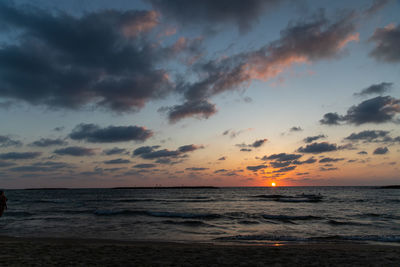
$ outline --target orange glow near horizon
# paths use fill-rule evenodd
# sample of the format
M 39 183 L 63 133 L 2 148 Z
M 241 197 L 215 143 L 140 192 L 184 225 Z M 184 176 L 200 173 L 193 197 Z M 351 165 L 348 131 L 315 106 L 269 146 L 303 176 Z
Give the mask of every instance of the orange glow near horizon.
M 276 183 L 274 182 L 272 182 L 271 185 L 272 187 L 276 187 Z

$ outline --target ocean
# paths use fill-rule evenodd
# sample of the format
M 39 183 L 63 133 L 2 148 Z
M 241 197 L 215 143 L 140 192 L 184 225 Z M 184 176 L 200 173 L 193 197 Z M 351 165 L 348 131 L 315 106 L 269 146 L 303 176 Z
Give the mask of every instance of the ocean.
M 122 240 L 193 242 L 298 242 L 370 241 L 400 244 L 400 190 L 374 187 L 300 187 L 254 188 L 244 187 L 242 188 L 192 188 L 114 189 L 23 190 L 5 190 L 9 208 L 0 219 L 0 235 L 22 237 L 100 238 Z

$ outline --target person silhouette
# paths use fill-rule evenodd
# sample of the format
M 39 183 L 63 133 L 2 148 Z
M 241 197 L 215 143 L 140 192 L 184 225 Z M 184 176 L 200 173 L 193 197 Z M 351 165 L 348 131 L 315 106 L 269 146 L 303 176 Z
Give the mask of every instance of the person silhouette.
M 6 211 L 7 209 L 7 199 L 3 191 L 0 191 L 0 218 L 3 214 L 5 209 Z

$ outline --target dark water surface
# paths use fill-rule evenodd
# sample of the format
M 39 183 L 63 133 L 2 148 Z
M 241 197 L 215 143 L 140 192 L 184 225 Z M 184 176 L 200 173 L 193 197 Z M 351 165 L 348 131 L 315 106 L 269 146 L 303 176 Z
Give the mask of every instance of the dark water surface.
M 392 189 L 381 189 L 374 187 L 297 187 L 263 188 L 252 188 L 178 189 L 80 189 L 58 190 L 6 190 L 9 209 L 0 219 L 0 235 L 17 236 L 44 237 L 102 238 L 128 240 L 199 241 L 303 241 L 308 242 L 338 240 L 374 241 L 400 243 L 400 190 Z

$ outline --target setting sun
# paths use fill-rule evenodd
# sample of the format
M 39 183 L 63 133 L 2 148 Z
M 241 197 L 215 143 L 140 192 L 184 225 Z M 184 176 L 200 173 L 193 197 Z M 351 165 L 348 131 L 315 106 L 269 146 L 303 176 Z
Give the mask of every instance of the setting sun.
M 274 182 L 272 182 L 271 185 L 272 187 L 276 187 L 276 183 Z

